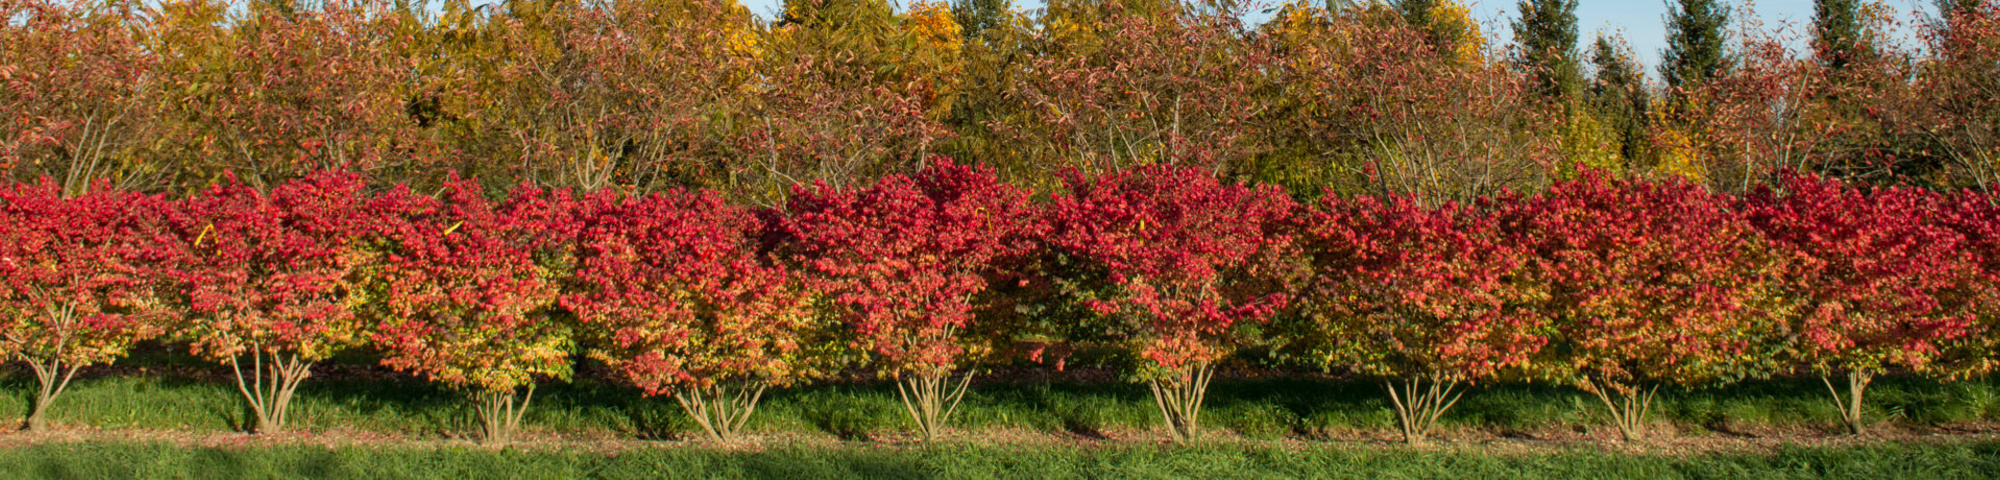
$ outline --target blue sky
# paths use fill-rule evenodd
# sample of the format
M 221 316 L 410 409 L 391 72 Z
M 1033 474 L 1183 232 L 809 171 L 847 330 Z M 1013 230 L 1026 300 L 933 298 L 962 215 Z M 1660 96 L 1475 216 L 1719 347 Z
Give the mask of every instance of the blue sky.
M 1655 64 L 1665 43 L 1664 15 L 1667 9 L 1665 0 L 1580 0 L 1578 9 L 1579 29 L 1585 45 L 1596 31 L 1623 34 L 1643 62 L 1650 66 Z M 1801 34 L 1809 27 L 1813 12 L 1813 0 L 1766 0 L 1754 3 L 1755 18 L 1769 30 L 1788 28 Z M 1473 0 L 1468 2 L 1485 25 L 1487 34 L 1504 40 L 1511 38 L 1510 23 L 1515 17 L 1516 0 Z M 1926 16 L 1934 10 L 1931 0 L 1887 0 L 1886 5 L 1902 13 L 1901 17 L 1908 24 L 1912 12 L 1921 10 Z M 778 11 L 781 0 L 740 0 L 751 10 L 767 17 Z M 1022 9 L 1041 8 L 1042 0 L 1014 0 Z M 1725 3 L 1740 6 L 1751 2 L 1730 1 Z M 1907 39 L 1910 34 L 1906 30 L 1902 35 Z

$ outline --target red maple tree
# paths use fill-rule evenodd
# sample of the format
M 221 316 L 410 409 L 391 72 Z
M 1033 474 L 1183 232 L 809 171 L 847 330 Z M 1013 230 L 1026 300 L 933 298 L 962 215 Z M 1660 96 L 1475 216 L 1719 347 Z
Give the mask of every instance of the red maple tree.
M 1525 366 L 1546 342 L 1547 321 L 1529 306 L 1544 293 L 1530 277 L 1525 249 L 1508 240 L 1484 209 L 1448 202 L 1431 208 L 1411 196 L 1342 198 L 1329 194 L 1300 219 L 1300 252 L 1309 257 L 1313 275 L 1306 294 L 1300 332 L 1311 361 L 1322 367 L 1342 366 L 1367 375 L 1382 377 L 1407 442 L 1422 443 L 1436 420 L 1464 394 L 1458 385 L 1492 379 L 1505 369 Z
M 1297 206 L 1276 188 L 1225 184 L 1203 170 L 1153 164 L 1089 179 L 1073 172 L 1067 180 L 1069 192 L 1056 195 L 1048 212 L 1051 229 L 1047 242 L 1100 278 L 1084 279 L 1080 283 L 1097 283 L 1079 291 L 1088 307 L 1110 323 L 1102 329 L 1144 361 L 1140 376 L 1147 380 L 1172 435 L 1179 440 L 1192 439 L 1215 363 L 1234 349 L 1230 335 L 1238 324 L 1263 321 L 1287 302 L 1285 283 L 1293 267 L 1284 259 L 1292 243 L 1281 227 Z
M 1787 294 L 1802 304 L 1790 321 L 1795 337 L 1790 349 L 1797 362 L 1821 377 L 1840 408 L 1844 424 L 1854 433 L 1862 431 L 1862 398 L 1871 379 L 1896 367 L 1924 373 L 1938 368 L 1936 363 L 1952 344 L 1968 338 L 1975 328 L 1974 318 L 1949 296 L 1975 279 L 1976 265 L 1959 250 L 1964 238 L 1959 233 L 1930 221 L 1945 205 L 1943 197 L 1933 192 L 1911 188 L 1877 188 L 1865 191 L 1834 179 L 1789 174 L 1776 189 L 1765 187 L 1745 198 L 1747 215 L 1792 262 L 1786 276 Z M 1831 380 L 1832 376 L 1846 376 L 1846 393 L 1838 392 Z
M 159 269 L 177 256 L 170 230 L 159 219 L 170 209 L 165 199 L 111 189 L 102 183 L 85 195 L 65 199 L 60 185 L 46 179 L 40 184 L 0 188 L 0 355 L 28 363 L 39 384 L 26 423 L 27 430 L 45 430 L 48 410 L 81 367 L 114 362 L 135 343 L 159 334 Z
M 800 277 L 760 252 L 764 223 L 745 208 L 726 203 L 713 192 L 674 191 L 620 200 L 601 195 L 593 201 L 605 203 L 582 231 L 575 291 L 565 296 L 561 304 L 575 313 L 591 334 L 604 336 L 590 352 L 650 395 L 672 395 L 713 441 L 733 440 L 754 410 L 765 389 L 815 376 L 814 362 L 823 357 L 812 338 L 820 329 Z
M 367 263 L 360 236 L 368 225 L 366 186 L 358 174 L 323 172 L 281 185 L 267 193 L 233 181 L 215 186 L 181 204 L 176 227 L 186 252 L 185 263 L 172 273 L 178 289 L 178 306 L 188 314 L 180 336 L 191 341 L 194 354 L 232 366 L 238 388 L 256 417 L 254 432 L 273 433 L 283 430 L 294 391 L 311 373 L 311 365 L 366 339 L 366 332 L 353 313 L 359 299 L 358 271 Z
M 376 212 L 380 264 L 374 267 L 370 288 L 378 324 L 371 339 L 384 353 L 383 363 L 399 371 L 413 371 L 452 387 L 470 390 L 478 404 L 484 442 L 509 442 L 533 396 L 537 375 L 566 380 L 572 371 L 568 356 L 573 342 L 570 327 L 551 316 L 559 294 L 559 281 L 569 267 L 572 242 L 579 224 L 570 195 L 527 187 L 517 188 L 506 201 L 489 201 L 475 182 L 454 178 L 448 181 L 441 198 L 431 198 L 400 188 L 377 197 L 369 206 Z
M 1502 197 L 1499 215 L 1504 227 L 1531 255 L 1537 281 L 1546 283 L 1548 298 L 1536 305 L 1552 324 L 1550 343 L 1530 366 L 1544 378 L 1577 386 L 1601 399 L 1626 441 L 1643 438 L 1652 402 L 1660 385 L 1705 386 L 1766 374 L 1772 370 L 1781 328 L 1769 319 L 1784 312 L 1777 294 L 1774 261 L 1755 230 L 1733 207 L 1730 199 L 1680 180 L 1657 182 L 1610 178 L 1588 171 L 1582 177 L 1558 183 L 1543 194 L 1531 197 Z
M 1042 230 L 1026 190 L 1002 183 L 991 169 L 940 161 L 910 177 L 892 175 L 865 189 L 839 189 L 823 185 L 794 189 L 782 227 L 800 263 L 815 274 L 815 286 L 841 308 L 840 315 L 859 349 L 869 352 L 882 372 L 895 377 L 907 410 L 924 439 L 936 438 L 963 396 L 972 376 L 968 371 L 955 382 L 949 377 L 966 367 L 966 359 L 992 351 L 992 338 L 974 332 L 975 296 L 986 290 L 1004 258 L 1031 252 Z

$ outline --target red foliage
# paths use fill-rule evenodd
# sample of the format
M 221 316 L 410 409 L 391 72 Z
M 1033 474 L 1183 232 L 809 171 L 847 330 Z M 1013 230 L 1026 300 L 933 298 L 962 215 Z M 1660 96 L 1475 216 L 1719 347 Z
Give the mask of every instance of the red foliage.
M 366 334 L 355 321 L 357 269 L 364 267 L 360 235 L 368 225 L 365 185 L 358 174 L 325 172 L 284 184 L 267 194 L 235 182 L 214 186 L 183 204 L 177 228 L 190 255 L 176 275 L 187 311 L 196 318 L 185 332 L 197 354 L 223 362 L 250 353 L 287 353 L 318 361 L 358 341 Z
M 61 187 L 46 179 L 40 185 L 17 185 L 0 190 L 0 355 L 28 362 L 40 383 L 40 392 L 28 417 L 29 429 L 41 429 L 47 405 L 58 396 L 79 367 L 111 362 L 124 355 L 131 345 L 159 333 L 157 292 L 162 287 L 160 267 L 174 261 L 177 254 L 171 232 L 159 220 L 169 203 L 160 198 L 109 189 L 102 185 L 93 193 L 65 199 Z
M 558 278 L 567 267 L 569 242 L 579 226 L 568 194 L 521 187 L 503 202 L 488 201 L 474 182 L 452 178 L 439 199 L 417 195 L 403 187 L 378 197 L 370 205 L 378 222 L 382 258 L 372 288 L 380 322 L 372 341 L 384 352 L 383 363 L 398 370 L 411 370 L 448 385 L 488 393 L 506 393 L 534 383 L 533 375 L 568 378 L 570 337 L 567 326 L 551 318 L 550 310 L 558 298 Z
M 584 325 L 609 336 L 592 353 L 651 395 L 669 394 L 737 382 L 781 385 L 810 374 L 807 339 L 814 325 L 806 293 L 796 275 L 758 253 L 763 223 L 744 208 L 726 203 L 711 192 L 674 191 L 623 200 L 598 199 L 610 204 L 598 211 L 582 234 L 576 281 L 579 291 L 565 296 L 562 304 L 576 313 Z
M 1454 203 L 1429 208 L 1409 196 L 1341 198 L 1329 194 L 1303 218 L 1300 249 L 1310 257 L 1314 275 L 1308 303 L 1314 321 L 1308 322 L 1318 359 L 1377 376 L 1434 378 L 1446 382 L 1486 380 L 1506 368 L 1524 366 L 1546 342 L 1547 321 L 1527 306 L 1540 292 L 1527 277 L 1528 252 L 1505 239 L 1497 224 L 1483 210 Z
M 944 161 L 918 172 L 913 178 L 893 174 L 867 189 L 847 190 L 820 185 L 795 189 L 781 228 L 790 237 L 800 262 L 816 275 L 815 286 L 844 309 L 843 317 L 860 348 L 875 354 L 878 367 L 891 374 L 947 374 L 963 366 L 962 355 L 989 350 L 988 339 L 970 337 L 976 294 L 985 291 L 1001 260 L 1029 252 L 1042 232 L 1026 190 L 1001 183 L 991 169 L 981 166 L 960 166 Z
M 1088 303 L 1099 315 L 1114 316 L 1118 323 L 1114 331 L 1155 368 L 1171 371 L 1214 362 L 1232 350 L 1224 337 L 1237 323 L 1263 321 L 1289 299 L 1279 280 L 1285 267 L 1281 258 L 1292 242 L 1280 227 L 1297 206 L 1276 188 L 1225 184 L 1200 169 L 1155 165 L 1089 178 L 1073 173 L 1067 181 L 1070 191 L 1056 196 L 1050 208 L 1050 244 L 1103 274 L 1109 285 Z
M 1536 368 L 1555 380 L 1572 382 L 1595 393 L 1635 394 L 1646 385 L 1673 384 L 1694 385 L 1733 380 L 1766 372 L 1774 326 L 1765 319 L 1774 314 L 1769 266 L 1754 229 L 1731 206 L 1729 199 L 1682 181 L 1654 182 L 1605 178 L 1594 172 L 1559 184 L 1540 196 L 1506 198 L 1502 204 L 1502 222 L 1536 259 L 1538 274 L 1549 290 L 1543 313 L 1556 326 L 1548 360 Z
M 1950 293 L 1972 280 L 1976 270 L 1973 257 L 1961 254 L 1963 235 L 1928 220 L 1945 208 L 1944 198 L 1933 192 L 1908 188 L 1878 188 L 1868 192 L 1833 179 L 1791 175 L 1777 189 L 1763 188 L 1746 198 L 1747 215 L 1792 262 L 1787 284 L 1789 296 L 1803 304 L 1791 327 L 1799 337 L 1792 347 L 1801 365 L 1817 373 L 1874 375 L 1895 367 L 1928 372 L 1949 344 L 1966 337 L 1974 327 L 1973 318 L 1951 301 Z

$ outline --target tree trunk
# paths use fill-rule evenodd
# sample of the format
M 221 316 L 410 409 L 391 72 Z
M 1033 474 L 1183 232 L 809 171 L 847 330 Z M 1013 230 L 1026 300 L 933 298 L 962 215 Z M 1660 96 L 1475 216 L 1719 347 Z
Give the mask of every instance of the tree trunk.
M 311 375 L 311 363 L 301 359 L 296 355 L 288 356 L 280 352 L 266 352 L 253 347 L 251 354 L 252 363 L 248 380 L 238 358 L 230 358 L 239 392 L 244 397 L 254 416 L 255 423 L 251 431 L 260 434 L 277 434 L 284 430 L 293 396 L 300 383 Z M 267 355 L 270 360 L 268 365 L 264 362 Z
M 737 438 L 747 420 L 756 409 L 762 394 L 768 385 L 759 381 L 734 385 L 717 385 L 705 388 L 692 389 L 674 394 L 674 398 L 704 431 L 711 440 L 719 442 L 731 441 Z
M 899 377 L 896 382 L 900 397 L 924 441 L 936 440 L 943 432 L 944 428 L 965 394 L 973 375 L 969 372 L 961 376 L 957 382 L 953 382 L 948 371 L 922 373 Z
M 1456 390 L 1456 381 L 1443 381 L 1423 375 L 1404 376 L 1400 388 L 1393 382 L 1385 381 L 1384 387 L 1390 397 L 1405 441 L 1412 446 L 1425 444 L 1439 417 L 1456 403 L 1463 395 L 1463 390 Z
M 1866 388 L 1872 380 L 1872 373 L 1849 372 L 1847 376 L 1847 392 L 1843 394 L 1836 390 L 1829 377 L 1822 376 L 1822 381 L 1826 385 L 1844 424 L 1851 435 L 1860 435 L 1866 430 L 1863 421 L 1863 399 Z
M 475 401 L 481 423 L 481 443 L 489 445 L 504 445 L 510 442 L 519 428 L 523 416 L 533 398 L 534 385 L 528 385 L 524 395 L 519 396 L 513 391 L 496 392 L 484 391 L 475 394 Z
M 1178 442 L 1186 442 L 1195 438 L 1198 432 L 1198 419 L 1207 388 L 1212 377 L 1213 367 L 1207 362 L 1198 362 L 1183 368 L 1174 378 L 1150 380 L 1149 384 L 1159 410 L 1174 440 Z
M 1619 389 L 1613 392 L 1605 387 L 1586 383 L 1586 389 L 1596 396 L 1607 408 L 1612 418 L 1614 425 L 1619 431 L 1623 440 L 1627 442 L 1643 441 L 1646 435 L 1647 419 L 1658 388 L 1658 385 L 1642 390 L 1638 388 Z
M 28 431 L 39 432 L 48 430 L 48 410 L 52 403 L 62 394 L 81 366 L 64 362 L 59 359 L 33 359 L 28 362 L 37 379 L 39 387 L 29 413 L 25 419 L 23 428 Z

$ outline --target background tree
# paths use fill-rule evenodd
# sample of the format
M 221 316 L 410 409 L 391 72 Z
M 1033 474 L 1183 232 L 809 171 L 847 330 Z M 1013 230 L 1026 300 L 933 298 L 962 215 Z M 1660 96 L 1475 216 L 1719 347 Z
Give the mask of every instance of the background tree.
M 1068 260 L 1082 264 L 1090 276 L 1076 292 L 1102 323 L 1098 329 L 1139 359 L 1138 378 L 1148 383 L 1172 437 L 1182 442 L 1196 437 L 1200 410 L 1216 363 L 1233 350 L 1238 326 L 1265 320 L 1289 299 L 1283 286 L 1291 275 L 1285 259 L 1291 238 L 1278 230 L 1296 206 L 1276 188 L 1224 184 L 1202 170 L 1160 164 L 1093 177 L 1071 175 L 1069 191 L 1055 196 L 1049 210 L 1051 230 L 1048 241 Z
M 994 350 L 992 330 L 973 324 L 976 298 L 1000 273 L 1003 262 L 1031 251 L 1042 232 L 1026 190 L 1000 183 L 991 168 L 954 165 L 943 160 L 909 177 L 893 175 L 864 190 L 844 190 L 823 186 L 796 190 L 787 205 L 783 229 L 799 262 L 819 279 L 813 285 L 839 309 L 839 314 L 857 348 L 871 353 L 873 366 L 896 380 L 903 403 L 924 440 L 936 439 L 962 399 L 972 377 L 968 362 Z
M 1559 146 L 1555 140 L 1561 114 L 1531 94 L 1530 78 L 1507 62 L 1465 62 L 1425 47 L 1416 31 L 1400 24 L 1384 9 L 1362 9 L 1332 13 L 1311 9 L 1294 9 L 1268 27 L 1286 62 L 1277 71 L 1284 103 L 1270 115 L 1273 136 L 1283 138 L 1286 155 L 1272 155 L 1257 175 L 1285 185 L 1300 196 L 1312 196 L 1329 183 L 1346 193 L 1418 195 L 1428 202 L 1447 199 L 1467 201 L 1508 188 L 1539 189 L 1557 172 Z
M 58 179 L 66 195 L 80 195 L 103 179 L 110 179 L 109 188 L 150 187 L 164 166 L 147 154 L 158 133 L 155 120 L 160 102 L 159 58 L 148 53 L 141 21 L 146 13 L 140 4 L 117 1 L 83 0 L 40 0 L 0 2 L 0 45 L 0 91 L 0 125 L 0 167 L 18 181 L 45 175 Z
M 734 440 L 742 431 L 766 389 L 818 376 L 818 365 L 832 355 L 822 347 L 821 328 L 810 305 L 810 294 L 799 276 L 761 252 L 764 222 L 742 207 L 729 204 L 714 192 L 673 191 L 616 200 L 605 194 L 590 201 L 609 203 L 595 211 L 582 231 L 575 290 L 561 300 L 596 340 L 588 351 L 649 396 L 671 395 L 713 441 Z
M 324 172 L 278 186 L 268 194 L 237 183 L 219 184 L 181 204 L 176 228 L 186 260 L 174 272 L 180 305 L 190 317 L 180 324 L 178 336 L 191 341 L 194 354 L 232 366 L 236 384 L 255 417 L 251 430 L 263 434 L 280 433 L 285 427 L 293 395 L 300 383 L 311 376 L 312 365 L 365 340 L 367 333 L 354 313 L 361 300 L 359 271 L 370 261 L 361 248 L 368 215 L 362 178 L 356 174 Z
M 1728 47 L 1727 27 L 1729 11 L 1716 0 L 1676 0 L 1670 3 L 1666 19 L 1669 43 L 1662 53 L 1660 68 L 1661 76 L 1670 94 L 1679 99 L 1679 92 L 1702 84 L 1713 78 L 1723 75 L 1735 64 Z
M 1749 218 L 1792 262 L 1785 278 L 1786 294 L 1802 304 L 1794 316 L 1787 318 L 1790 330 L 1797 333 L 1789 351 L 1803 368 L 1821 376 L 1840 411 L 1844 425 L 1856 435 L 1863 430 L 1863 394 L 1872 379 L 1895 368 L 1929 373 L 1940 372 L 1939 360 L 1954 343 L 1966 340 L 1975 329 L 1973 318 L 1950 298 L 1953 292 L 1976 280 L 1974 258 L 1958 252 L 1964 238 L 1953 230 L 1927 220 L 1943 213 L 1944 199 L 1935 193 L 1907 188 L 1876 188 L 1869 192 L 1823 177 L 1791 176 L 1777 189 L 1760 189 L 1745 200 Z M 1836 389 L 1830 377 L 1846 376 L 1846 389 Z
M 571 328 L 555 316 L 559 282 L 572 261 L 569 248 L 577 226 L 568 194 L 522 187 L 501 203 L 487 200 L 476 183 L 451 178 L 439 199 L 418 195 L 403 187 L 377 197 L 369 207 L 378 213 L 380 264 L 374 268 L 369 288 L 376 327 L 372 340 L 383 353 L 382 363 L 399 371 L 411 371 L 474 396 L 483 442 L 501 444 L 510 441 L 533 397 L 537 375 L 566 380 L 572 371 L 568 356 L 573 345 Z
M 1843 69 L 1859 55 L 1864 55 L 1872 42 L 1863 26 L 1862 0 L 1816 0 L 1814 4 L 1813 41 L 1815 56 L 1825 67 L 1837 70 Z
M 1340 367 L 1382 379 L 1407 443 L 1422 444 L 1440 416 L 1463 396 L 1462 384 L 1494 380 L 1506 370 L 1524 366 L 1547 341 L 1548 324 L 1530 305 L 1539 300 L 1540 291 L 1529 279 L 1525 251 L 1507 239 L 1483 209 L 1448 202 L 1431 208 L 1408 196 L 1343 198 L 1327 194 L 1303 218 L 1298 241 L 1301 253 L 1311 261 L 1312 277 L 1301 298 L 1300 343 L 1315 366 Z
M 1043 30 L 1032 41 L 1039 53 L 1021 65 L 1009 93 L 1027 114 L 993 127 L 1020 146 L 1038 178 L 1051 178 L 1067 167 L 1097 174 L 1150 163 L 1180 164 L 1222 173 L 1236 170 L 1262 150 L 1255 120 L 1266 108 L 1258 91 L 1269 58 L 1263 49 L 1248 40 L 1237 9 L 1206 11 L 1191 6 L 1081 2 L 1056 2 L 1042 18 Z
M 112 189 L 101 183 L 80 196 L 64 197 L 63 188 L 49 179 L 39 184 L 10 186 L 0 190 L 0 266 L 0 332 L 0 353 L 28 364 L 38 384 L 24 426 L 31 431 L 47 430 L 49 410 L 82 367 L 113 363 L 138 342 L 160 334 L 160 293 L 168 284 L 161 281 L 163 267 L 177 258 L 171 231 L 160 221 L 169 209 L 164 199 Z
M 229 171 L 253 187 L 268 189 L 283 181 L 324 169 L 392 172 L 429 166 L 448 156 L 445 144 L 407 115 L 406 102 L 413 94 L 410 62 L 396 53 L 399 22 L 410 21 L 385 2 L 366 0 L 336 0 L 304 5 L 287 2 L 252 2 L 240 6 L 216 0 L 193 0 L 162 4 L 163 19 L 149 48 L 160 60 L 161 89 L 175 95 L 166 100 L 170 145 L 162 149 L 190 163 L 182 175 L 214 179 Z
M 1566 98 L 1576 94 L 1582 86 L 1576 15 L 1577 0 L 1522 0 L 1516 4 L 1521 17 L 1513 23 L 1515 41 L 1521 50 L 1519 61 L 1533 75 L 1538 93 L 1551 98 Z
M 1540 377 L 1577 386 L 1601 400 L 1626 441 L 1643 439 L 1653 400 L 1661 384 L 1694 387 L 1728 382 L 1771 373 L 1783 330 L 1772 318 L 1784 313 L 1777 288 L 1773 257 L 1759 243 L 1757 232 L 1724 198 L 1682 181 L 1651 182 L 1609 179 L 1593 171 L 1577 179 L 1561 182 L 1536 197 L 1502 199 L 1501 224 L 1533 256 L 1536 279 L 1547 284 L 1548 298 L 1536 306 L 1554 327 L 1543 355 L 1530 363 Z
M 1638 67 L 1622 38 L 1608 37 L 1600 34 L 1592 44 L 1590 55 L 1594 76 L 1587 90 L 1589 101 L 1597 117 L 1617 139 L 1618 151 L 1627 164 L 1644 165 L 1651 160 L 1648 154 L 1648 125 L 1652 110 L 1652 96 L 1648 88 L 1644 72 Z

